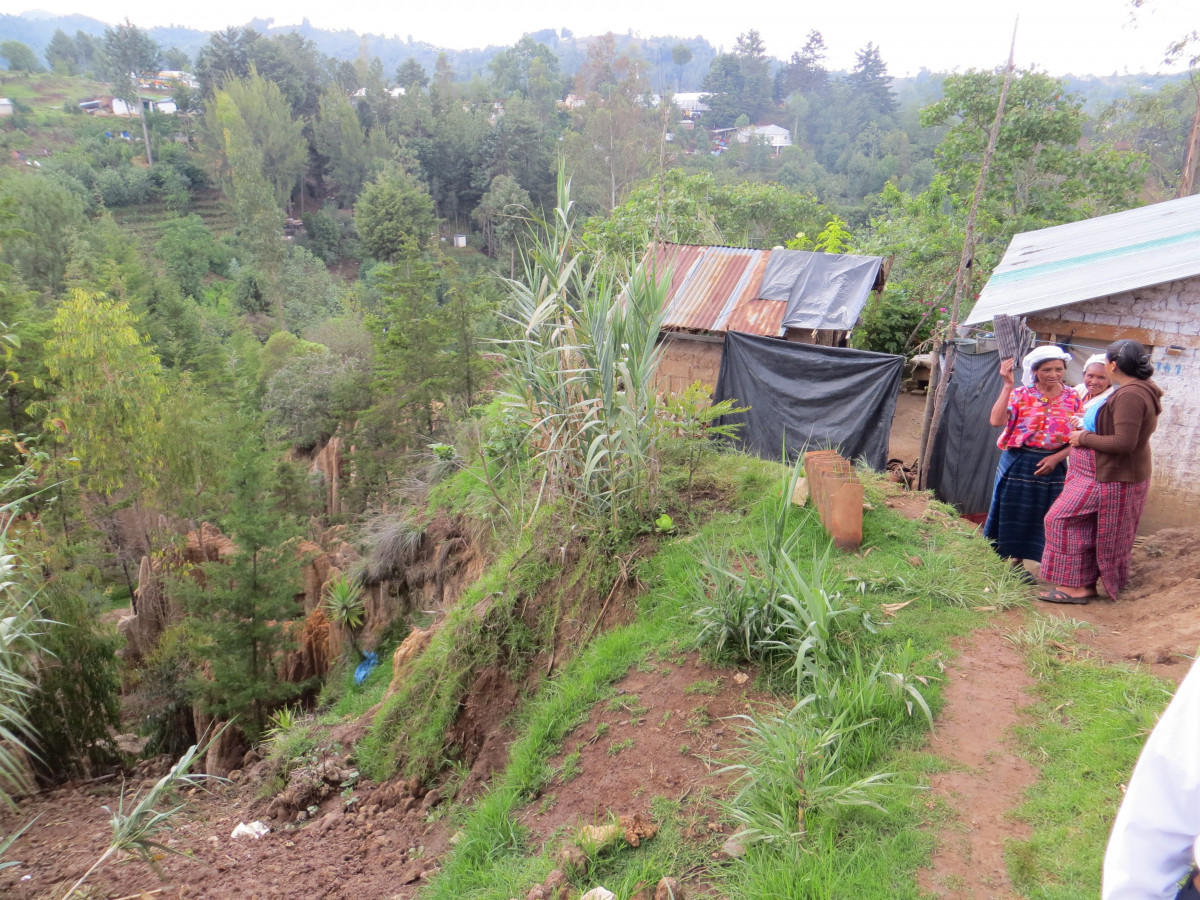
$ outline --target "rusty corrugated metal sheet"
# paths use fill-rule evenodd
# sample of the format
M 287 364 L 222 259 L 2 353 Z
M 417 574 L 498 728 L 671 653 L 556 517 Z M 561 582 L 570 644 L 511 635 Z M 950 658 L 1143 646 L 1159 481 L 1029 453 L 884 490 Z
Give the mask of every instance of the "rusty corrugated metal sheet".
M 741 248 L 661 244 L 652 249 L 647 258 L 647 265 L 671 270 L 664 327 L 673 330 L 716 332 L 735 330 L 766 336 L 779 336 L 786 303 L 756 299 L 770 251 Z

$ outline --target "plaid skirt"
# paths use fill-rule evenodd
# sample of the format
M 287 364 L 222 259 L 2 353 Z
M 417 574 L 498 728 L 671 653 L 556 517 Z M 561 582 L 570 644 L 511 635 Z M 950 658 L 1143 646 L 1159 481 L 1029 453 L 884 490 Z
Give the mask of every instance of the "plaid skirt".
M 1006 558 L 1041 560 L 1045 543 L 1043 525 L 1044 517 L 1063 490 L 1066 466 L 1061 464 L 1048 476 L 1038 476 L 1033 473 L 1044 457 L 1056 452 L 1017 448 L 1004 450 L 998 465 L 990 508 L 983 533 L 995 546 L 999 555 Z
M 1095 481 L 1095 452 L 1086 448 L 1072 449 L 1064 490 L 1047 514 L 1045 520 L 1046 546 L 1040 573 L 1042 579 L 1053 584 L 1071 587 L 1089 587 L 1101 580 L 1109 596 L 1115 598 L 1128 582 L 1130 561 L 1134 539 L 1149 490 L 1149 481 L 1134 483 L 1113 482 L 1103 483 Z

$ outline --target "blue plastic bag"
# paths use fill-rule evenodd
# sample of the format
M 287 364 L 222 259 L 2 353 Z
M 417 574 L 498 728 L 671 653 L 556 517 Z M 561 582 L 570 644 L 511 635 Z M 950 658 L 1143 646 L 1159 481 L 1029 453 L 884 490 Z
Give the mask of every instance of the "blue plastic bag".
M 363 659 L 356 668 L 354 676 L 356 685 L 362 685 L 371 671 L 375 668 L 378 663 L 377 654 L 373 651 L 365 654 Z

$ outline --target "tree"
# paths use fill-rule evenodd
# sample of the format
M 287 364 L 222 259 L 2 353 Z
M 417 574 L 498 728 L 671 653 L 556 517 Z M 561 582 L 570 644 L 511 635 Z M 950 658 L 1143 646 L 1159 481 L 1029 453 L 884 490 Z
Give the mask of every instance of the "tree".
M 368 145 L 367 137 L 352 103 L 342 94 L 328 93 L 322 96 L 319 119 L 314 125 L 314 137 L 318 151 L 328 159 L 328 171 L 337 186 L 337 196 L 340 206 L 350 206 L 361 190 L 371 164 L 371 149 Z
M 249 76 L 252 59 L 252 47 L 262 36 L 248 25 L 240 28 L 231 26 L 222 31 L 213 33 L 208 42 L 198 53 L 196 61 L 196 76 L 206 97 L 214 97 L 226 78 L 244 78 Z
M 185 217 L 170 220 L 163 229 L 162 236 L 154 247 L 158 257 L 185 294 L 195 298 L 203 297 L 203 279 L 217 266 L 221 265 L 226 255 L 203 220 L 194 213 Z
M 87 227 L 83 206 L 78 196 L 62 184 L 32 173 L 13 172 L 0 180 L 0 203 L 9 205 L 12 212 L 11 231 L 0 246 L 0 259 L 12 266 L 27 286 L 48 295 L 60 290 L 69 259 L 65 249 L 69 246 L 71 235 Z
M 674 46 L 671 51 L 671 59 L 677 70 L 677 91 L 682 91 L 682 75 L 684 67 L 692 60 L 693 56 L 691 49 L 684 44 L 681 43 Z
M 458 288 L 454 283 L 456 268 L 451 261 L 440 258 L 430 259 L 417 252 L 411 241 L 397 255 L 399 262 L 376 270 L 382 297 L 382 309 L 372 323 L 376 339 L 376 377 L 385 392 L 393 396 L 412 427 L 427 436 L 434 435 L 434 405 L 445 397 L 452 358 L 448 350 L 453 340 L 453 328 L 439 302 L 439 295 Z
M 59 306 L 53 321 L 53 336 L 47 344 L 46 368 L 58 388 L 51 406 L 52 420 L 46 431 L 59 435 L 81 463 L 85 487 L 108 497 L 127 487 L 148 487 L 156 483 L 158 447 L 164 427 L 160 409 L 166 390 L 159 359 L 142 340 L 137 321 L 127 303 L 77 290 Z
M 116 653 L 123 643 L 112 623 L 101 620 L 110 600 L 77 570 L 54 574 L 45 582 L 38 596 L 43 623 L 39 640 L 43 650 L 35 677 L 37 685 L 29 710 L 37 768 L 47 779 L 64 780 L 74 775 L 94 776 L 98 767 L 116 760 L 118 753 L 112 736 L 120 725 L 120 680 Z
M 427 192 L 410 176 L 398 169 L 393 169 L 380 175 L 362 191 L 355 208 L 355 224 L 367 252 L 376 259 L 386 262 L 394 262 L 409 253 L 428 248 L 433 242 L 436 223 L 432 201 Z
M 866 46 L 856 53 L 856 63 L 850 74 L 846 77 L 845 82 L 855 95 L 865 100 L 869 108 L 877 115 L 890 115 L 895 112 L 897 105 L 895 97 L 891 89 L 891 80 L 879 50 L 871 41 Z
M 4 58 L 7 63 L 7 69 L 11 72 L 21 72 L 26 75 L 41 71 L 41 67 L 33 50 L 27 45 L 22 42 L 14 40 L 0 41 L 0 58 Z
M 415 58 L 410 56 L 400 65 L 396 73 L 396 83 L 408 92 L 416 92 L 423 91 L 429 84 L 428 74 L 424 68 Z
M 704 117 L 713 127 L 731 127 L 739 115 L 746 115 L 752 124 L 760 124 L 773 108 L 773 84 L 770 74 L 770 66 L 759 32 L 751 30 L 739 36 L 733 53 L 720 54 L 715 58 L 702 84 L 702 89 L 707 95 L 705 99 L 711 110 Z
M 513 251 L 515 264 L 516 236 L 528 218 L 532 204 L 529 195 L 513 177 L 498 174 L 493 180 L 488 190 L 483 196 L 473 216 L 483 230 L 488 254 L 496 259 L 502 251 L 506 249 Z M 515 274 L 510 265 L 510 278 Z
M 232 96 L 225 91 L 220 91 L 214 105 L 216 121 L 221 125 L 222 149 L 230 170 L 234 206 L 239 225 L 238 233 L 243 246 L 248 249 L 256 266 L 265 278 L 269 301 L 275 310 L 277 327 L 284 328 L 284 311 L 283 298 L 278 287 L 278 280 L 285 254 L 282 215 L 278 201 L 278 182 L 274 192 L 264 173 L 266 167 L 263 151 L 240 113 Z
M 1014 233 L 1124 209 L 1135 204 L 1144 178 L 1145 159 L 1140 154 L 1102 149 L 1090 150 L 1080 148 L 1084 118 L 1082 98 L 1066 92 L 1062 81 L 1035 71 L 1017 72 L 1013 79 L 985 192 L 981 231 L 997 239 Z M 945 78 L 943 99 L 921 110 L 922 126 L 950 126 L 937 151 L 938 169 L 946 175 L 948 186 L 960 203 L 974 190 L 1003 79 L 1002 73 L 971 70 Z
M 797 92 L 807 96 L 820 94 L 829 87 L 829 76 L 824 64 L 827 48 L 822 35 L 818 30 L 811 30 L 808 35 L 806 43 L 800 52 L 793 53 L 791 59 L 778 73 L 777 80 L 776 100 L 781 102 Z
M 129 108 L 136 108 L 141 121 L 145 145 L 147 163 L 152 165 L 153 161 L 149 134 L 140 96 L 140 82 L 154 76 L 160 69 L 160 47 L 146 32 L 126 20 L 123 24 L 105 30 L 102 60 L 102 67 L 106 77 L 111 83 L 114 96 L 124 101 Z
M 300 583 L 295 523 L 281 515 L 273 502 L 273 463 L 261 439 L 262 425 L 247 413 L 240 414 L 237 431 L 240 436 L 233 457 L 231 474 L 232 498 L 224 529 L 232 536 L 238 550 L 225 561 L 204 563 L 199 567 L 204 577 L 200 584 L 189 578 L 179 584 L 179 591 L 201 637 L 200 655 L 207 661 L 212 677 L 198 677 L 195 687 L 204 710 L 217 717 L 241 716 L 240 723 L 252 741 L 260 737 L 270 710 L 299 693 L 305 686 L 281 680 L 279 656 L 295 644 L 287 623 L 302 614 L 294 598 Z
M 176 47 L 172 47 L 163 53 L 163 62 L 166 69 L 176 71 L 183 71 L 189 69 L 191 61 L 189 55 L 184 51 Z
M 549 47 L 536 41 L 529 35 L 524 35 L 513 47 L 496 54 L 489 63 L 493 84 L 498 92 L 504 95 L 521 94 L 533 104 L 540 121 L 546 122 L 553 116 L 556 102 L 562 98 L 563 84 L 558 57 Z
M 57 73 L 73 76 L 79 74 L 79 49 L 74 40 L 61 29 L 56 29 L 44 53 L 46 60 L 51 69 Z
M 230 156 L 227 133 L 233 133 L 237 142 L 251 145 L 258 150 L 257 172 L 268 180 L 278 204 L 282 206 L 290 201 L 292 193 L 306 171 L 308 162 L 308 144 L 304 136 L 304 123 L 293 119 L 291 107 L 278 85 L 261 76 L 252 66 L 248 77 L 227 79 L 208 108 L 207 123 L 212 145 L 217 149 L 220 172 L 227 182 L 234 176 L 247 177 L 247 170 L 237 171 Z

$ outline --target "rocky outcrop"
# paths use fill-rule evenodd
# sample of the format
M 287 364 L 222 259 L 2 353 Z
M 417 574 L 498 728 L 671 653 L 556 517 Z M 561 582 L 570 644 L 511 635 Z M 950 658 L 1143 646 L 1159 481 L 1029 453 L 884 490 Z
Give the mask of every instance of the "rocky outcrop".
M 331 625 L 322 608 L 318 607 L 302 622 L 289 623 L 289 632 L 296 642 L 296 648 L 285 653 L 281 674 L 284 680 L 293 683 L 299 683 L 327 674 L 337 656 L 331 641 Z
M 387 692 L 388 697 L 394 693 L 403 684 L 404 678 L 413 661 L 428 645 L 435 630 L 434 628 L 426 629 L 413 628 L 410 633 L 394 652 L 392 661 L 393 673 Z
M 322 478 L 324 486 L 324 505 L 327 515 L 337 515 L 343 511 L 340 489 L 345 467 L 344 444 L 340 437 L 334 436 L 314 455 L 309 472 L 319 473 Z

